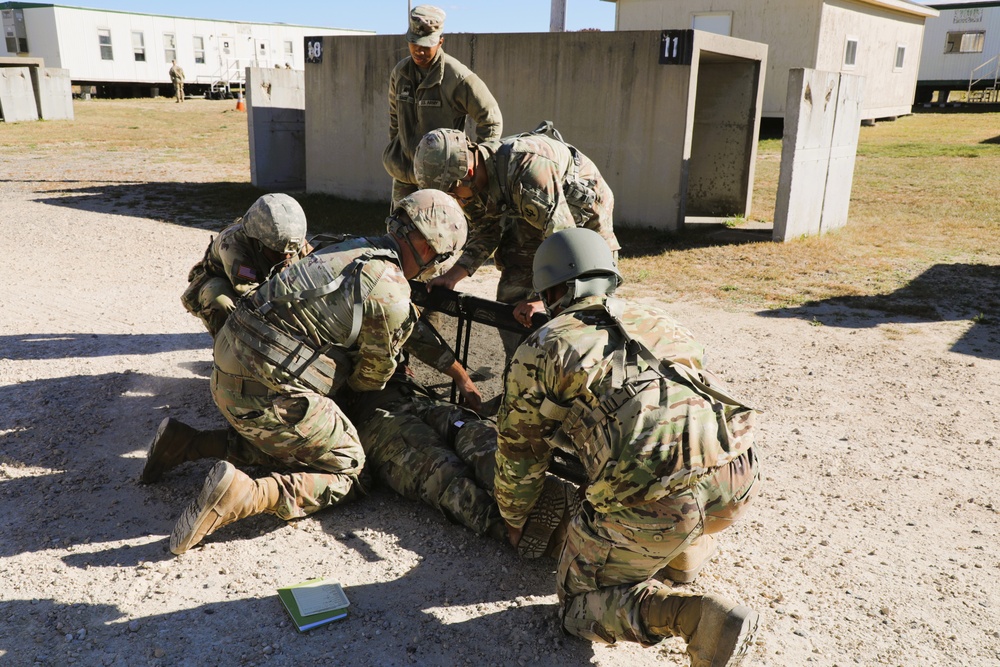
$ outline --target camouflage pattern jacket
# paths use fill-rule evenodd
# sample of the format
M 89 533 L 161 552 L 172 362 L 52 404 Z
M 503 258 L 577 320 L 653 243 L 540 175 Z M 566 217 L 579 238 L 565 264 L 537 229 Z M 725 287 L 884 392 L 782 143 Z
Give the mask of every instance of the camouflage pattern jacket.
M 241 217 L 211 240 L 201 261 L 191 269 L 188 278 L 189 282 L 196 280 L 202 272 L 206 277 L 222 277 L 229 281 L 238 296 L 243 296 L 267 279 L 273 264 L 259 248 L 259 244 L 245 234 Z M 307 254 L 307 245 L 292 260 L 297 261 Z
M 355 282 L 361 280 L 361 304 L 360 327 L 355 341 L 344 351 L 351 362 L 347 386 L 354 391 L 380 390 L 395 371 L 396 359 L 404 344 L 422 361 L 441 371 L 447 368 L 456 360 L 450 350 L 444 350 L 421 324 L 420 335 L 410 339 L 418 323 L 418 315 L 410 300 L 409 284 L 397 263 L 391 259 L 374 257 L 363 264 L 359 272 L 346 271 L 357 258 L 381 250 L 398 251 L 390 237 L 354 238 L 316 251 L 266 282 L 248 299 L 248 306 L 258 311 L 267 310 L 266 319 L 283 332 L 317 349 L 329 344 L 340 345 L 350 338 L 355 316 Z M 261 360 L 262 367 L 252 369 L 258 377 L 267 379 L 268 385 L 294 384 L 294 377 L 285 377 L 286 371 Z M 342 275 L 346 277 L 337 290 L 297 300 L 283 301 L 281 298 L 311 290 L 321 291 Z
M 587 502 L 599 513 L 613 513 L 635 528 L 664 522 L 655 509 L 655 502 L 678 488 L 689 485 L 746 451 L 752 438 L 752 409 L 740 407 L 740 415 L 750 415 L 743 437 L 729 438 L 711 401 L 673 373 L 649 385 L 653 400 L 630 404 L 639 410 L 628 419 L 616 413 L 605 423 L 568 440 L 565 409 L 580 404 L 585 414 L 596 410 L 612 388 L 615 351 L 624 348 L 624 337 L 604 306 L 608 298 L 598 296 L 581 299 L 529 337 L 516 351 L 508 370 L 504 402 L 498 416 L 498 444 L 495 495 L 502 515 L 511 526 L 520 527 L 538 499 L 554 446 L 567 449 L 581 460 L 588 472 Z M 620 321 L 629 335 L 646 346 L 655 358 L 702 373 L 704 350 L 688 331 L 656 307 L 621 303 Z M 640 361 L 640 371 L 648 367 Z
M 416 147 L 426 133 L 439 128 L 464 130 L 466 116 L 471 116 L 476 126 L 476 140 L 480 142 L 499 138 L 502 133 L 502 115 L 495 98 L 479 77 L 459 61 L 448 55 L 441 48 L 425 73 L 408 57 L 399 62 L 391 73 L 388 96 L 389 108 L 389 143 L 383 154 L 383 163 L 386 170 L 395 180 L 416 185 L 416 179 L 413 172 L 413 157 Z
M 613 194 L 594 163 L 579 151 L 574 155 L 567 144 L 547 136 L 529 134 L 481 144 L 479 149 L 489 176 L 489 186 L 474 205 L 465 209 L 470 219 L 469 238 L 462 256 L 457 262 L 472 275 L 493 253 L 499 268 L 526 267 L 529 272 L 535 251 L 542 241 L 556 231 L 579 226 L 598 231 L 614 252 L 620 248 L 613 231 Z

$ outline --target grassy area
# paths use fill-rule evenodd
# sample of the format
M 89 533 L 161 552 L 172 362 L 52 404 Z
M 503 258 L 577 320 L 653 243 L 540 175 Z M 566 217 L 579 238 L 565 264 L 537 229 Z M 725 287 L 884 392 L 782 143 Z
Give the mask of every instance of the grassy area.
M 646 230 L 621 229 L 623 267 L 631 293 L 656 295 L 669 300 L 709 299 L 740 307 L 776 308 L 836 297 L 875 298 L 908 287 L 914 300 L 931 297 L 912 287 L 914 279 L 941 264 L 1000 266 L 1000 113 L 923 113 L 861 129 L 848 227 L 820 238 L 802 238 L 789 243 L 718 244 L 703 233 L 670 234 Z M 250 185 L 246 115 L 235 110 L 235 102 L 192 100 L 180 106 L 163 99 L 76 102 L 76 121 L 0 124 L 0 155 L 28 154 L 41 159 L 109 153 L 136 155 L 157 164 L 176 164 L 180 175 L 187 169 L 208 170 L 198 183 L 158 183 L 146 186 L 145 200 L 181 201 L 201 219 L 228 221 L 242 213 L 260 193 Z M 298 195 L 309 217 L 311 230 L 377 233 L 383 229 L 386 204 L 349 202 L 322 195 Z M 772 220 L 780 163 L 781 139 L 763 139 L 759 145 L 751 222 Z M 988 300 L 983 309 L 998 304 Z

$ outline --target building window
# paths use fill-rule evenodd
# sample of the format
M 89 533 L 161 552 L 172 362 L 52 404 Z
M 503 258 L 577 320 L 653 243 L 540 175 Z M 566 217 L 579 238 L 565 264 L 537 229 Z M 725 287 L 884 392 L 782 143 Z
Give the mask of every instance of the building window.
M 204 38 L 200 36 L 193 36 L 194 56 L 194 62 L 197 64 L 205 64 Z
M 894 65 L 894 71 L 901 71 L 904 67 L 906 48 L 904 45 L 897 45 L 896 49 Z
M 102 60 L 113 60 L 113 54 L 110 29 L 98 29 L 99 42 L 101 57 Z
M 858 44 L 858 38 L 854 37 L 848 36 L 846 40 L 844 55 L 844 61 L 843 63 L 845 68 L 852 68 L 856 65 Z
M 284 50 L 286 65 L 291 66 L 294 61 L 294 56 L 293 41 L 284 41 Z
M 732 12 L 708 12 L 704 13 L 693 14 L 691 28 L 693 29 L 728 36 L 732 35 Z
M 142 32 L 132 32 L 132 42 L 134 57 L 136 62 L 146 62 L 146 57 L 144 43 L 144 36 Z
M 984 49 L 985 31 L 976 31 L 974 32 L 947 32 L 944 54 L 959 53 L 982 53 Z
M 176 39 L 174 34 L 168 33 L 164 33 L 163 36 L 165 62 L 169 63 L 176 60 Z

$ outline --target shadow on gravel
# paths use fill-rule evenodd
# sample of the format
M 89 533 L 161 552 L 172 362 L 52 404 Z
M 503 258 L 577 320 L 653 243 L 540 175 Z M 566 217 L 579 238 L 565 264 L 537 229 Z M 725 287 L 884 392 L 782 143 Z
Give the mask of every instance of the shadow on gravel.
M 258 197 L 267 192 L 246 183 L 111 182 L 64 188 L 38 190 L 40 203 L 79 210 L 153 219 L 181 225 L 220 230 L 242 215 Z M 322 194 L 294 192 L 290 194 L 301 204 L 309 222 L 309 233 L 348 233 L 368 235 L 385 233 L 385 219 L 388 212 L 388 202 L 361 202 L 345 200 Z
M 905 286 L 891 293 L 871 296 L 849 296 L 809 302 L 797 307 L 758 312 L 761 317 L 806 319 L 820 325 L 848 328 L 869 328 L 890 323 L 904 324 L 931 321 L 970 321 L 972 327 L 950 348 L 953 352 L 986 359 L 1000 359 L 1000 266 L 973 264 L 939 264 L 933 266 Z
M 19 361 L 149 354 L 199 349 L 211 350 L 212 342 L 210 335 L 206 333 L 168 334 L 30 334 L 0 336 L 0 358 Z

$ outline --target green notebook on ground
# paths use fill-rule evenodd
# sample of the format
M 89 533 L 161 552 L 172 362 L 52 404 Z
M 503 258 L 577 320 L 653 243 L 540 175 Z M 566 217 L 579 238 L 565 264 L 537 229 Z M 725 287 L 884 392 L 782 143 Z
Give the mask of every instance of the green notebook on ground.
M 299 631 L 303 632 L 324 624 L 344 618 L 348 615 L 349 602 L 340 584 L 331 580 L 317 578 L 278 589 L 278 595 Z

